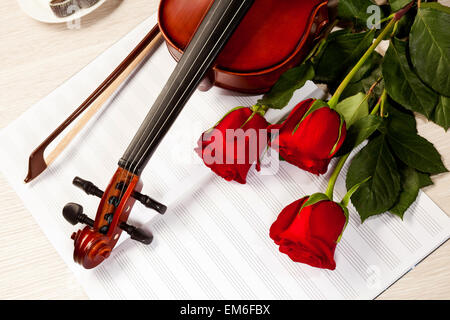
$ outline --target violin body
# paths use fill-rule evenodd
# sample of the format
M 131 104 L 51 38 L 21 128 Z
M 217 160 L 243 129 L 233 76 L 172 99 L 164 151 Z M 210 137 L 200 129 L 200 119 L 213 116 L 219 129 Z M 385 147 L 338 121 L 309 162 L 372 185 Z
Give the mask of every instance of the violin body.
M 217 58 L 213 67 L 206 76 L 210 83 L 226 89 L 247 93 L 263 93 L 268 91 L 285 71 L 300 63 L 310 51 L 323 30 L 328 24 L 328 14 L 327 1 L 319 0 L 296 1 L 290 0 L 256 0 Z M 162 0 L 158 12 L 158 22 L 162 33 L 166 41 L 170 54 L 178 61 L 183 53 L 214 0 Z
M 73 183 L 87 193 L 101 198 L 95 221 L 84 215 L 82 206 L 72 203 L 67 204 L 63 210 L 64 217 L 72 224 L 82 223 L 88 225 L 71 236 L 75 243 L 74 260 L 88 269 L 96 267 L 110 255 L 123 231 L 127 232 L 131 238 L 144 244 L 151 243 L 153 236 L 146 231 L 126 224 L 135 200 L 163 215 L 166 210 L 164 205 L 140 193 L 143 187 L 140 176 L 152 155 L 200 83 L 206 79 L 212 84 L 239 92 L 260 93 L 270 90 L 282 73 L 302 61 L 308 54 L 328 22 L 327 0 L 162 0 L 159 9 L 159 27 L 173 57 L 179 61 L 125 152 L 118 162 L 118 168 L 104 192 L 89 182 L 77 177 Z M 153 29 L 146 38 L 155 34 Z

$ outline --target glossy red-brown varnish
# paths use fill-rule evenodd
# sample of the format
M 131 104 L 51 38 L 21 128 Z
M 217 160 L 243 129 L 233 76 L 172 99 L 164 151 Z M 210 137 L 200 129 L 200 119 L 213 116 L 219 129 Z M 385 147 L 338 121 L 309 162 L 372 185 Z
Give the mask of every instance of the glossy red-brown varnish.
M 327 1 L 319 0 L 256 0 L 219 56 L 213 69 L 208 76 L 215 85 L 242 92 L 264 92 L 270 89 L 282 73 L 291 67 L 297 64 L 309 53 L 315 40 L 328 21 Z M 162 0 L 159 9 L 159 25 L 168 44 L 170 53 L 178 60 L 194 34 L 213 1 L 209 0 Z

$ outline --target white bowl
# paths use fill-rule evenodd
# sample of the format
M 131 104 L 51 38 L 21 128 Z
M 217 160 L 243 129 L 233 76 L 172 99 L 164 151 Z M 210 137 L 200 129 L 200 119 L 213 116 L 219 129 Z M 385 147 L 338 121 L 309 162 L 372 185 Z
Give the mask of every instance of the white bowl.
M 49 6 L 50 0 L 18 0 L 19 5 L 24 12 L 32 18 L 42 22 L 49 23 L 61 23 L 78 19 L 90 13 L 102 5 L 106 0 L 101 0 L 94 5 L 88 8 L 83 8 L 71 15 L 66 17 L 57 17 Z

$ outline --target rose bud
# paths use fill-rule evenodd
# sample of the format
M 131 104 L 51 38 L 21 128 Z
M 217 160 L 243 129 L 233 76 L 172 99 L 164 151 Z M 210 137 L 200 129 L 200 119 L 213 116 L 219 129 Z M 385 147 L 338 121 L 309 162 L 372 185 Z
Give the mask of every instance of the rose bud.
M 205 164 L 215 173 L 228 181 L 236 181 L 245 185 L 247 175 L 252 165 L 256 163 L 256 167 L 259 172 L 260 166 L 260 162 L 259 158 L 266 147 L 268 142 L 268 137 L 267 128 L 269 124 L 263 116 L 258 112 L 246 107 L 239 107 L 231 111 L 211 129 L 203 133 L 198 142 L 198 146 L 195 150 L 202 159 Z
M 309 205 L 306 203 L 310 197 L 305 197 L 296 201 L 284 208 L 270 228 L 270 236 L 279 247 L 280 252 L 287 254 L 293 261 L 307 264 L 314 267 L 334 270 L 336 266 L 334 258 L 334 254 L 337 243 L 345 227 L 347 220 L 347 216 L 343 208 L 338 204 L 332 201 L 325 199 Z
M 337 112 L 329 107 L 323 102 L 323 106 L 317 109 L 313 105 L 316 100 L 308 99 L 298 104 L 291 112 L 288 117 L 283 123 L 273 125 L 269 127 L 269 131 L 280 130 L 275 137 L 270 143 L 271 147 L 279 151 L 280 156 L 286 161 L 300 168 L 315 174 L 322 174 L 326 172 L 330 161 L 335 153 L 339 150 L 345 139 L 346 133 L 346 127 L 345 122 Z

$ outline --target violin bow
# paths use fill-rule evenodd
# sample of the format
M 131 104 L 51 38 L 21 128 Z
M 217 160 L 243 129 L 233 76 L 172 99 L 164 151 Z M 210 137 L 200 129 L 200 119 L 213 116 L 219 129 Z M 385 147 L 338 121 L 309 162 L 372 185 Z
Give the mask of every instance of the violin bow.
M 62 124 L 57 128 L 30 154 L 29 159 L 28 174 L 24 181 L 27 183 L 31 181 L 41 174 L 47 167 L 51 165 L 70 143 L 102 106 L 113 94 L 128 77 L 152 51 L 161 39 L 161 33 L 158 25 L 155 25 L 145 37 L 119 65 L 100 85 Z M 47 147 L 75 120 L 85 111 L 86 112 L 67 134 L 61 140 L 49 154 L 45 159 L 44 154 Z

